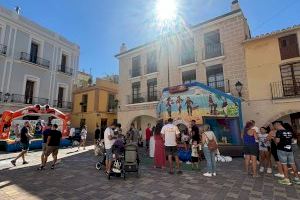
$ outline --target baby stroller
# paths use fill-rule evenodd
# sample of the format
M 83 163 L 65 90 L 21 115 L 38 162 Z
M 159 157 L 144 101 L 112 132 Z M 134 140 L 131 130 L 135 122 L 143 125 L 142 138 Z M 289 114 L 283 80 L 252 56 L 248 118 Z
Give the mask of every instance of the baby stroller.
M 119 139 L 117 139 L 112 147 L 113 159 L 113 160 L 110 173 L 107 176 L 109 180 L 111 176 L 120 177 L 124 176 L 123 177 L 125 180 L 124 162 L 124 144 L 123 140 Z
M 137 177 L 139 177 L 139 163 L 138 152 L 138 148 L 136 144 L 129 144 L 125 146 L 124 164 L 124 180 L 126 177 L 126 173 L 129 172 L 136 172 Z
M 97 163 L 96 164 L 96 168 L 97 170 L 101 170 L 101 169 L 105 168 L 105 162 L 106 158 L 105 153 L 104 142 L 100 140 L 97 140 L 96 143 L 94 151 L 95 151 L 95 156 L 99 156 L 99 159 Z

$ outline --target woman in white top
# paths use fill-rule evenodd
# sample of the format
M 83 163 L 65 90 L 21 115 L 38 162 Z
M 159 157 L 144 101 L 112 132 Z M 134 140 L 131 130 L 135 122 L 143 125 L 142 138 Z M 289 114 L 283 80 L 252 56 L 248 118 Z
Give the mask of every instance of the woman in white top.
M 216 151 L 211 151 L 208 147 L 208 141 L 214 139 L 217 143 L 217 140 L 213 131 L 210 130 L 210 126 L 208 125 L 204 125 L 204 131 L 202 134 L 202 142 L 204 155 L 207 163 L 207 166 L 208 172 L 203 174 L 204 176 L 209 177 L 216 176 L 216 163 L 215 159 Z
M 81 131 L 81 135 L 80 133 L 81 137 L 81 143 L 78 147 L 78 151 L 82 145 L 84 150 L 85 150 L 85 146 L 87 135 L 87 127 L 88 126 L 84 125 Z

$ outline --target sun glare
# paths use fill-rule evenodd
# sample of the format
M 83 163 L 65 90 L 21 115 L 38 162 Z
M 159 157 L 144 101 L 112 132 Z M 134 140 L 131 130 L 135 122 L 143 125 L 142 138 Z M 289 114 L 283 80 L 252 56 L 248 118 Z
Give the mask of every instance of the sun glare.
M 156 7 L 156 11 L 158 20 L 166 22 L 167 21 L 171 21 L 175 19 L 177 14 L 177 4 L 176 0 L 157 0 Z

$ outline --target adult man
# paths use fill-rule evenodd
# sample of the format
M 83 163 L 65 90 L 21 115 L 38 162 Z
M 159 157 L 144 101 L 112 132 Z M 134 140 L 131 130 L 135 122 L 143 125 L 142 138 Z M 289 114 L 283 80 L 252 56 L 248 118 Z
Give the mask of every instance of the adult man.
M 169 173 L 174 175 L 173 166 L 173 162 L 172 158 L 175 157 L 177 169 L 177 173 L 182 175 L 182 171 L 180 169 L 179 156 L 178 158 L 177 145 L 176 138 L 179 137 L 180 133 L 180 132 L 177 126 L 173 125 L 173 119 L 171 118 L 169 118 L 167 124 L 162 127 L 161 133 L 164 140 L 165 145 L 165 149 L 167 156 L 168 154 L 168 158 L 170 169 Z
M 97 123 L 96 127 L 94 140 L 94 144 L 96 144 L 97 140 L 101 139 L 100 138 L 101 133 L 99 125 Z
M 274 127 L 276 130 L 276 136 L 277 152 L 279 160 L 283 168 L 284 178 L 278 181 L 279 184 L 287 185 L 291 185 L 293 183 L 292 182 L 296 184 L 300 184 L 300 182 L 298 173 L 294 160 L 294 155 L 292 149 L 292 133 L 288 131 L 283 127 L 283 123 L 280 121 L 276 121 L 274 122 L 273 123 Z M 286 165 L 290 165 L 294 173 L 294 178 L 291 183 L 288 174 L 288 166 Z
M 192 141 L 197 141 L 197 144 L 201 143 L 200 142 L 200 138 L 199 129 L 197 125 L 196 126 L 196 121 L 194 120 L 192 120 L 191 123 L 192 138 Z
M 34 137 L 33 136 L 33 135 L 29 133 L 29 129 L 30 125 L 28 121 L 27 120 L 24 124 L 24 126 L 21 130 L 20 137 L 20 141 L 22 150 L 20 154 L 14 159 L 11 161 L 12 165 L 16 166 L 16 162 L 21 156 L 23 160 L 23 165 L 28 163 L 25 159 L 25 155 L 27 152 L 29 148 L 29 139 Z
M 51 169 L 54 169 L 55 165 L 57 161 L 57 157 L 60 143 L 62 137 L 62 133 L 58 130 L 57 131 L 58 125 L 56 124 L 55 123 L 52 127 L 52 128 L 47 139 L 47 143 L 46 152 L 44 157 L 42 166 L 38 169 L 41 170 L 43 170 L 47 162 L 47 160 L 50 154 L 52 154 L 53 158 L 53 163 L 51 167 Z
M 146 143 L 147 153 L 149 149 L 149 145 L 151 134 L 151 125 L 149 122 L 148 125 L 145 131 L 145 133 L 146 139 L 145 137 L 146 141 Z
M 114 134 L 114 130 L 116 125 L 114 123 L 110 125 L 112 126 L 106 128 L 104 132 L 104 144 L 106 152 L 106 162 L 105 160 L 106 168 L 106 173 L 109 174 L 111 170 L 112 160 L 113 160 L 112 147 L 115 141 Z
M 49 123 L 46 127 L 42 134 L 43 139 L 42 148 L 41 163 L 41 167 L 43 164 L 43 162 L 46 154 L 47 144 L 48 136 L 50 135 L 51 129 L 51 124 Z

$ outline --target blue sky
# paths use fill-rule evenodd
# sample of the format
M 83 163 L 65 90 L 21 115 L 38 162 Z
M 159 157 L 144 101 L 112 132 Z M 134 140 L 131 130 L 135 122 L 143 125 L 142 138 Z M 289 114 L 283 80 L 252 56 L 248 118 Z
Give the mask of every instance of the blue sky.
M 81 49 L 80 64 L 80 69 L 84 69 L 87 73 L 91 67 L 93 76 L 103 76 L 107 74 L 118 74 L 118 62 L 114 55 L 118 53 L 120 45 L 124 41 L 127 45 L 129 49 L 154 39 L 157 35 L 151 22 L 153 18 L 154 0 L 0 0 L 0 5 L 12 10 L 18 4 L 22 9 L 21 14 L 35 22 L 60 34 L 72 41 L 80 45 Z M 296 24 L 300 24 L 300 0 L 240 0 L 240 4 L 249 23 L 252 35 L 256 35 L 291 26 Z M 193 25 L 225 13 L 230 10 L 230 5 L 232 0 L 178 0 L 180 3 L 180 13 L 188 23 Z

